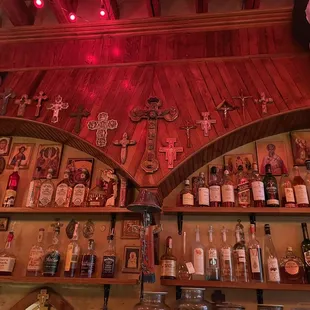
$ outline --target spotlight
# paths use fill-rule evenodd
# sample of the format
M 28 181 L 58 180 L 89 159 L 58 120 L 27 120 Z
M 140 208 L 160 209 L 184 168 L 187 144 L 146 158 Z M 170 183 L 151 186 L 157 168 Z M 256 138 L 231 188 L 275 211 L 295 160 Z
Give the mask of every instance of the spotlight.
M 70 13 L 69 14 L 69 19 L 71 22 L 75 22 L 77 18 L 76 14 L 72 12 Z
M 34 0 L 33 2 L 35 7 L 38 8 L 43 8 L 44 6 L 44 1 L 42 0 Z
M 101 17 L 104 17 L 106 14 L 106 10 L 105 12 L 104 6 L 101 6 L 99 13 Z

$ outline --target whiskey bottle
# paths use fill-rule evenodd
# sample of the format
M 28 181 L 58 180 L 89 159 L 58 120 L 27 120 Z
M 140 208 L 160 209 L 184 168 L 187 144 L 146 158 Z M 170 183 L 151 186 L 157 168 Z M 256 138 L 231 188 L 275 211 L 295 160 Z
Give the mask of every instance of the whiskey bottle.
M 221 231 L 222 237 L 222 242 L 220 250 L 220 263 L 221 281 L 226 282 L 230 282 L 234 281 L 233 273 L 232 258 L 232 248 L 227 242 L 227 230 L 224 226 Z
M 209 183 L 210 199 L 210 207 L 220 207 L 221 205 L 221 182 L 217 173 L 217 168 L 214 166 L 211 167 Z
M 277 182 L 276 178 L 272 175 L 271 165 L 267 164 L 265 167 L 265 172 L 266 174 L 263 180 L 265 192 L 266 202 L 267 207 L 279 207 L 279 199 Z
M 235 207 L 235 201 L 234 186 L 234 182 L 233 182 L 228 169 L 225 169 L 224 174 L 223 184 L 221 189 L 222 195 L 222 206 L 225 207 Z
M 234 268 L 235 280 L 238 282 L 249 282 L 248 269 L 246 254 L 246 248 L 244 242 L 241 242 L 240 233 L 241 232 L 237 229 L 235 232 L 236 238 L 236 243 L 234 246 L 233 250 L 233 254 L 234 260 L 233 259 Z
M 258 171 L 258 168 L 257 163 L 253 163 L 253 169 L 251 179 L 251 184 L 253 200 L 253 206 L 256 207 L 265 207 L 265 199 L 264 184 L 262 181 L 262 179 Z
M 79 225 L 78 221 L 75 225 L 75 227 L 72 239 L 67 248 L 66 260 L 65 261 L 64 276 L 67 277 L 74 277 L 78 267 L 80 252 L 80 246 L 78 240 L 78 233 Z
M 307 227 L 307 223 L 303 223 L 301 224 L 303 233 L 303 238 L 304 238 L 301 244 L 301 251 L 302 251 L 305 268 L 306 274 L 306 279 L 308 284 L 310 284 L 310 241 Z
M 87 170 L 86 169 L 82 169 L 80 177 L 80 181 L 74 186 L 73 191 L 71 203 L 71 207 L 85 207 L 85 203 L 87 200 L 88 193 L 89 189 L 87 185 L 87 181 L 86 178 L 87 174 Z
M 239 207 L 246 208 L 250 207 L 251 200 L 250 184 L 249 179 L 247 175 L 243 170 L 243 166 L 239 164 L 238 168 L 237 183 L 238 203 Z
M 192 276 L 193 280 L 204 280 L 205 278 L 205 249 L 204 245 L 200 242 L 200 235 L 199 226 L 196 226 L 196 239 L 193 245 L 193 263 L 195 272 Z
M 16 198 L 18 185 L 19 183 L 20 177 L 18 173 L 19 167 L 19 162 L 20 164 L 19 160 L 14 167 L 14 171 L 13 172 L 9 177 L 5 193 L 3 203 L 3 207 L 14 207 L 15 202 Z
M 220 279 L 219 260 L 217 248 L 214 243 L 213 240 L 213 235 L 214 231 L 212 226 L 210 226 L 209 231 L 209 243 L 207 248 L 206 269 L 206 280 L 213 281 L 219 281 Z
M 53 207 L 53 201 L 55 190 L 55 186 L 52 180 L 52 175 L 53 171 L 52 169 L 48 169 L 46 180 L 41 183 L 40 192 L 39 191 L 38 207 Z
M 281 199 L 281 206 L 284 207 L 288 208 L 292 208 L 296 207 L 294 191 L 291 179 L 290 179 L 288 174 L 283 174 L 280 181 Z
M 69 178 L 70 176 L 70 170 L 66 169 L 64 173 L 64 179 L 60 182 L 58 184 L 56 188 L 55 201 L 55 207 L 69 207 L 71 200 L 72 193 L 72 189 Z
M 172 254 L 172 237 L 168 236 L 166 240 L 166 248 L 165 252 L 161 257 L 161 279 L 169 279 L 173 280 L 176 279 L 176 273 L 177 261 L 176 257 Z
M 184 188 L 180 193 L 180 201 L 179 205 L 182 207 L 193 207 L 194 205 L 194 196 L 190 188 L 190 182 L 188 179 L 184 181 Z
M 94 248 L 95 243 L 93 239 L 89 239 L 88 242 L 88 251 L 84 254 L 82 255 L 81 264 L 80 276 L 86 278 L 92 278 L 95 273 L 97 257 L 95 253 Z
M 0 253 L 0 276 L 11 276 L 15 267 L 16 259 L 15 255 L 12 252 L 12 244 L 14 237 L 14 233 L 12 229 L 8 234 L 7 239 L 4 248 Z
M 103 189 L 102 185 L 102 181 L 100 177 L 99 176 L 96 180 L 96 186 L 92 189 L 90 191 L 88 197 L 88 207 L 104 207 L 106 202 L 106 193 Z
M 108 237 L 108 247 L 106 251 L 104 252 L 103 257 L 102 272 L 101 277 L 104 278 L 113 278 L 115 273 L 116 263 L 116 257 L 115 246 L 113 240 L 113 233 L 111 233 Z
M 31 247 L 31 249 L 29 255 L 28 263 L 26 271 L 26 276 L 41 276 L 42 274 L 43 263 L 44 255 L 43 240 L 44 242 L 44 233 L 45 229 L 41 228 L 40 227 L 37 239 L 37 243 Z
M 294 166 L 293 170 L 294 176 L 293 181 L 293 185 L 296 198 L 297 207 L 309 207 L 309 201 L 307 191 L 306 184 L 302 177 L 301 178 L 298 166 Z
M 200 172 L 199 176 L 199 180 L 198 197 L 198 203 L 199 207 L 207 207 L 210 205 L 209 196 L 209 188 L 206 186 L 205 175 L 203 172 Z
M 192 264 L 190 261 L 189 263 L 186 260 L 186 232 L 183 232 L 182 239 L 182 253 L 181 258 L 178 265 L 178 279 L 183 280 L 191 280 L 192 276 L 190 271 L 188 267 L 188 263 L 193 269 Z
M 33 208 L 37 206 L 40 190 L 41 184 L 40 175 L 41 167 L 37 167 L 34 174 L 32 181 L 30 183 L 27 197 L 26 202 L 26 207 Z

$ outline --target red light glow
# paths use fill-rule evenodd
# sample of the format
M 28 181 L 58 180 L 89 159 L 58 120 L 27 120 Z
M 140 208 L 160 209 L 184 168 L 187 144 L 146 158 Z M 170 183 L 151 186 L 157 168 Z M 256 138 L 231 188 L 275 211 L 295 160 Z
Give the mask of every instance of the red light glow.
M 77 18 L 75 14 L 71 12 L 69 15 L 69 19 L 71 22 L 75 22 Z
M 105 8 L 101 8 L 99 13 L 101 17 L 104 17 L 106 14 L 105 10 L 103 9 Z
M 34 0 L 34 4 L 36 8 L 43 8 L 44 6 L 44 1 L 42 0 Z

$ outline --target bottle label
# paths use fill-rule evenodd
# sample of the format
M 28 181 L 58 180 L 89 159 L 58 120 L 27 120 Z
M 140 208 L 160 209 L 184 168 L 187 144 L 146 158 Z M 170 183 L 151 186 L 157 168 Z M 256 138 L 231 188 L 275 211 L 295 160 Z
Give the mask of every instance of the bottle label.
M 209 266 L 216 266 L 218 262 L 218 256 L 217 249 L 215 248 L 210 248 L 208 251 L 208 258 Z
M 213 202 L 221 202 L 221 190 L 220 186 L 214 185 L 213 185 L 209 187 L 210 193 L 210 201 Z
M 194 264 L 195 274 L 198 275 L 204 275 L 204 250 L 201 248 L 195 248 L 194 251 Z
M 69 187 L 67 184 L 63 183 L 62 183 L 57 186 L 55 198 L 55 202 L 57 206 L 61 206 L 65 204 L 66 203 Z
M 42 206 L 45 206 L 49 204 L 52 200 L 53 192 L 53 188 L 52 184 L 44 183 L 41 186 L 40 192 L 39 201 Z
M 13 207 L 15 202 L 17 192 L 15 190 L 9 189 L 7 190 L 6 190 L 4 199 L 4 203 L 3 204 L 7 207 Z
M 194 196 L 190 193 L 185 193 L 187 194 L 183 194 L 182 197 L 182 203 L 183 205 L 187 205 L 194 206 Z
M 246 182 L 241 182 L 243 183 L 238 184 L 237 188 L 238 192 L 238 201 L 239 205 L 250 205 L 250 184 L 247 180 Z
M 310 266 L 310 251 L 306 251 L 305 253 L 304 251 L 304 258 L 307 265 L 308 266 Z
M 83 204 L 85 196 L 86 188 L 84 184 L 77 184 L 74 188 L 74 189 L 72 197 L 72 202 L 75 206 L 79 206 Z
M 296 200 L 297 204 L 309 204 L 309 202 L 307 194 L 307 190 L 305 185 L 297 185 L 295 186 L 294 187 L 295 194 L 296 196 Z
M 194 266 L 193 266 L 192 262 L 188 262 L 187 261 L 186 266 L 188 270 L 189 274 L 194 274 L 195 272 Z
M 42 248 L 35 248 L 30 251 L 29 259 L 27 269 L 27 271 L 40 271 L 41 269 L 43 260 L 44 252 Z
M 221 250 L 222 258 L 224 261 L 231 261 L 231 249 L 229 248 L 227 249 L 223 249 Z
M 176 261 L 172 260 L 167 260 L 165 259 L 161 261 L 161 276 L 164 277 L 176 277 Z
M 8 272 L 12 273 L 14 268 L 16 259 L 11 257 L 0 257 L 0 272 Z
M 210 202 L 209 204 L 209 189 L 205 187 L 202 187 L 198 189 L 198 201 L 199 205 L 202 205 L 209 206 Z
M 295 201 L 294 192 L 292 188 L 285 188 L 285 198 L 287 203 L 295 203 Z
M 233 203 L 235 202 L 234 189 L 233 185 L 223 185 L 222 188 L 222 196 L 223 202 L 233 202 Z
M 299 267 L 297 263 L 293 261 L 288 261 L 285 265 L 285 270 L 288 274 L 293 275 L 294 275 L 298 274 L 299 270 Z
M 241 263 L 245 263 L 246 261 L 245 249 L 238 249 L 236 250 L 238 262 Z
M 60 259 L 60 255 L 58 251 L 54 251 L 52 252 L 47 254 L 44 259 L 43 266 L 43 273 L 47 275 L 51 275 L 52 276 L 56 274 L 57 272 Z
M 269 281 L 274 282 L 280 282 L 280 275 L 278 261 L 276 258 L 271 258 L 270 256 L 267 261 Z
M 113 276 L 115 267 L 116 257 L 114 256 L 104 256 L 103 259 L 103 263 L 102 274 L 104 275 L 108 275 Z
M 78 246 L 74 246 L 73 244 L 69 244 L 68 246 L 66 259 L 65 264 L 65 271 L 69 271 L 73 269 L 77 269 L 78 259 L 79 253 Z
M 29 189 L 26 201 L 26 207 L 34 207 L 35 203 L 34 198 L 36 197 L 34 197 L 35 181 L 31 181 L 29 187 Z
M 89 202 L 89 206 L 97 207 L 104 206 L 105 200 L 105 196 L 104 194 L 94 193 L 90 193 L 89 196 L 88 200 Z
M 96 255 L 85 255 L 82 260 L 81 265 L 81 270 L 80 275 L 82 276 L 86 276 L 90 277 L 94 274 L 95 270 L 96 262 Z
M 264 185 L 263 182 L 259 181 L 253 181 L 251 184 L 252 188 L 253 196 L 254 201 L 265 201 Z
M 252 273 L 259 273 L 261 272 L 260 268 L 259 257 L 258 250 L 256 249 L 249 249 L 250 253 L 250 259 L 251 269 Z
M 269 181 L 268 183 L 267 181 L 266 187 L 267 201 L 267 205 L 278 205 L 280 204 L 279 199 L 277 199 L 278 194 L 278 190 L 276 185 L 273 181 Z

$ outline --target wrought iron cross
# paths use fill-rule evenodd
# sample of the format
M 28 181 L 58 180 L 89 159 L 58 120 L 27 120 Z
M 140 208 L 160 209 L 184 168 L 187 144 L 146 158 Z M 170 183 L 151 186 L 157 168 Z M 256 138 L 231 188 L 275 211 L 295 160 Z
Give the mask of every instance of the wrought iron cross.
M 87 118 L 90 114 L 90 112 L 86 110 L 83 109 L 85 108 L 81 105 L 79 105 L 77 110 L 76 112 L 72 112 L 70 115 L 71 118 L 76 118 L 76 120 L 74 128 L 74 132 L 77 134 L 79 134 L 81 130 L 81 122 L 83 117 Z
M 17 112 L 17 116 L 19 117 L 23 117 L 25 113 L 26 107 L 26 106 L 31 104 L 31 99 L 28 99 L 28 95 L 27 94 L 23 94 L 20 99 L 16 99 L 15 102 L 15 104 L 19 105 Z
M 46 108 L 49 110 L 53 110 L 53 115 L 51 121 L 53 123 L 57 123 L 59 120 L 59 112 L 64 109 L 67 109 L 69 106 L 69 104 L 65 102 L 63 102 L 63 98 L 59 95 L 55 98 L 55 102 L 50 104 L 49 107 Z
M 246 100 L 254 97 L 250 96 L 244 96 L 243 90 L 241 88 L 239 95 L 240 96 L 233 97 L 231 98 L 241 100 L 242 114 L 244 122 L 245 120 L 245 110 Z
M 40 91 L 38 95 L 34 96 L 33 99 L 34 100 L 38 102 L 36 106 L 35 116 L 37 119 L 40 115 L 42 105 L 42 101 L 43 102 L 48 100 L 48 96 L 42 91 Z
M 274 102 L 275 101 L 271 98 L 266 98 L 266 96 L 264 92 L 262 92 L 261 94 L 260 92 L 260 97 L 259 99 L 255 99 L 255 103 L 261 104 L 262 109 L 262 113 L 263 115 L 268 113 L 267 108 L 267 104 L 273 104 Z
M 141 165 L 141 168 L 147 173 L 153 173 L 157 171 L 159 167 L 159 163 L 156 157 L 157 134 L 158 126 L 158 120 L 163 119 L 170 122 L 174 121 L 178 117 L 179 113 L 178 111 L 174 106 L 166 110 L 161 110 L 159 109 L 162 105 L 161 101 L 155 97 L 153 98 L 149 98 L 146 104 L 146 110 L 141 110 L 134 108 L 130 113 L 130 117 L 133 122 L 138 122 L 143 119 L 147 119 L 147 136 L 146 147 Z
M 231 111 L 238 109 L 238 107 L 233 106 L 230 104 L 225 100 L 223 102 L 219 104 L 216 108 L 218 111 L 223 111 L 224 118 L 223 119 L 224 123 L 224 127 L 227 128 L 228 128 L 228 112 Z
M 215 124 L 216 122 L 216 120 L 214 119 L 210 119 L 210 113 L 208 112 L 202 112 L 201 114 L 203 118 L 203 120 L 200 120 L 196 121 L 196 123 L 201 125 L 201 130 L 202 128 L 205 137 L 207 137 L 209 136 L 209 132 L 211 129 L 211 124 Z
M 7 110 L 7 106 L 10 99 L 14 99 L 16 95 L 15 94 L 11 89 L 4 89 L 6 90 L 2 93 L 0 93 L 0 97 L 2 98 L 2 103 L 0 111 L 0 115 L 2 116 L 6 114 Z
M 168 144 L 168 146 L 166 147 L 160 147 L 158 152 L 165 153 L 165 158 L 168 162 L 168 169 L 170 169 L 174 168 L 174 161 L 176 160 L 177 154 L 178 153 L 182 153 L 184 149 L 182 148 L 184 147 L 175 147 L 174 145 L 176 142 L 176 138 L 167 138 L 166 141 Z
M 117 146 L 121 146 L 121 163 L 124 164 L 125 164 L 127 157 L 127 148 L 128 146 L 132 146 L 136 144 L 136 142 L 137 141 L 128 139 L 128 136 L 126 132 L 123 135 L 121 140 L 117 140 L 113 141 L 113 144 Z
M 108 130 L 116 129 L 118 126 L 118 122 L 115 120 L 109 120 L 108 117 L 109 119 L 108 113 L 104 112 L 102 112 L 97 115 L 98 120 L 89 121 L 87 125 L 89 130 L 96 130 L 96 145 L 100 147 L 102 147 L 106 146 L 107 140 L 107 136 Z
M 192 129 L 196 129 L 197 127 L 196 125 L 192 124 L 188 121 L 187 120 L 185 125 L 180 127 L 180 129 L 185 130 L 186 130 L 187 142 L 187 148 L 191 148 L 192 145 L 191 142 L 190 130 Z

